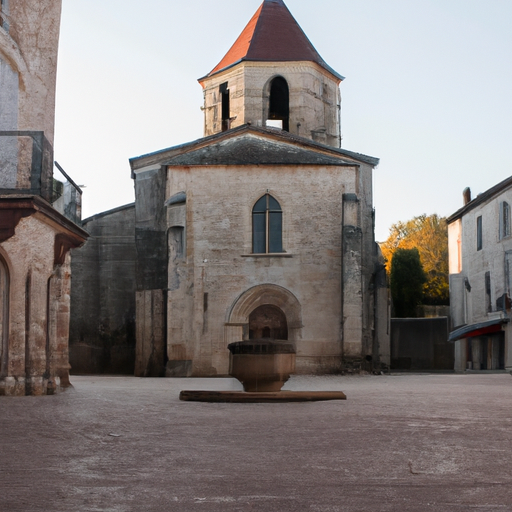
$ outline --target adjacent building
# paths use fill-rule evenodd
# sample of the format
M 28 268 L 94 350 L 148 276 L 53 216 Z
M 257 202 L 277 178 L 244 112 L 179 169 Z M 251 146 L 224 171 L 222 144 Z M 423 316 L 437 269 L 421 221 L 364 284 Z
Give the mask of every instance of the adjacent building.
M 61 1 L 41 2 L 37 0 L 1 0 L 0 15 L 0 395 L 50 394 L 59 390 L 60 386 L 69 384 L 68 342 L 70 273 L 70 249 L 82 245 L 88 235 L 76 223 L 80 213 L 80 190 L 62 170 L 62 182 L 54 179 L 53 145 L 56 73 Z
M 510 210 L 512 203 L 512 176 L 472 199 L 469 189 L 464 190 L 464 206 L 448 219 L 449 250 L 450 293 L 451 315 L 453 328 L 449 339 L 455 343 L 455 371 L 476 370 L 505 370 L 512 371 L 512 328 L 510 321 L 512 278 L 512 239 Z

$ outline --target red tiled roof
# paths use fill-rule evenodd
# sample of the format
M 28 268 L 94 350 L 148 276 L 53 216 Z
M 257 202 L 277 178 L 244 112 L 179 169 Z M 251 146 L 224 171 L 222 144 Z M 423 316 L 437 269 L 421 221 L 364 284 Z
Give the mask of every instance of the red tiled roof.
M 338 78 L 344 79 L 325 63 L 292 15 L 282 0 L 264 0 L 264 1 L 231 48 L 219 63 L 207 76 L 211 76 L 218 72 L 243 60 L 248 61 L 272 62 L 295 61 L 309 61 L 316 62 Z

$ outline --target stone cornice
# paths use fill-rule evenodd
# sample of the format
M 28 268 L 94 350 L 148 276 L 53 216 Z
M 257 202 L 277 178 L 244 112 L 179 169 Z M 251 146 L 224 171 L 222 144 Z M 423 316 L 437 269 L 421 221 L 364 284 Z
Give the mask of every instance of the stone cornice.
M 4 242 L 15 234 L 16 227 L 22 218 L 38 214 L 40 215 L 58 231 L 60 236 L 65 238 L 65 243 L 69 248 L 73 248 L 81 246 L 89 236 L 87 232 L 55 210 L 51 205 L 39 196 L 27 195 L 13 195 L 0 196 L 0 242 Z

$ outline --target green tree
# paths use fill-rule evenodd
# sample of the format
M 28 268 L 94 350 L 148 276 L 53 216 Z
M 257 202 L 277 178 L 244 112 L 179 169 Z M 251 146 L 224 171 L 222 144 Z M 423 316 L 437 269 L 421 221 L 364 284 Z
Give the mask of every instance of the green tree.
M 390 282 L 391 293 L 394 309 L 394 316 L 399 318 L 416 317 L 416 307 L 421 303 L 423 296 L 423 286 L 426 281 L 426 276 L 421 263 L 419 251 L 415 248 L 409 249 L 399 249 L 394 252 L 391 263 Z
M 397 249 L 405 249 L 418 248 L 421 262 L 427 278 L 423 286 L 424 294 L 423 303 L 432 305 L 449 304 L 448 257 L 448 239 L 446 219 L 440 217 L 436 214 L 430 215 L 423 214 L 408 221 L 391 225 L 389 237 L 384 243 L 380 244 L 383 254 L 387 261 L 388 274 L 393 255 Z

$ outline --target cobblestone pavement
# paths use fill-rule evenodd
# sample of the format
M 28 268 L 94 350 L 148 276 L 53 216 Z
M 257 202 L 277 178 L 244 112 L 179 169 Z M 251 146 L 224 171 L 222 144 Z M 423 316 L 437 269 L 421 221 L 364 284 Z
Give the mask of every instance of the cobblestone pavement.
M 395 376 L 293 377 L 285 388 L 297 390 L 341 390 L 347 393 L 347 401 L 280 404 L 209 404 L 178 401 L 180 389 L 241 389 L 237 382 L 230 379 L 144 379 L 117 377 L 73 377 L 74 389 L 56 396 L 12 398 L 0 397 L 0 511 L 5 512 L 58 512 L 235 511 L 310 512 L 427 511 L 512 511 L 512 377 L 508 375 L 405 375 Z

